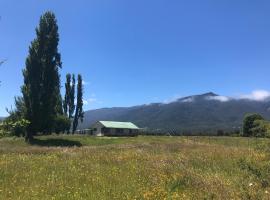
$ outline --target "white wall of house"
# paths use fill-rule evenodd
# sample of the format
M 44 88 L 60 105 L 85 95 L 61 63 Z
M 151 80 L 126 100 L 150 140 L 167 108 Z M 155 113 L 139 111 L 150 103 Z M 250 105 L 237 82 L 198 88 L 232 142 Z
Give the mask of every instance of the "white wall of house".
M 103 132 L 102 134 L 101 129 L 104 127 L 100 122 L 96 122 L 91 128 L 96 130 L 93 131 L 93 135 L 99 136 L 103 136 Z
M 93 129 L 93 135 L 98 136 L 107 136 L 105 135 L 110 136 L 135 136 L 138 132 L 138 130 L 134 129 L 127 129 L 123 128 L 121 133 L 119 130 L 119 129 L 112 128 L 108 128 L 107 131 L 109 131 L 104 133 L 104 129 L 102 133 L 102 130 L 104 128 L 105 128 L 103 124 L 99 122 L 97 122 L 91 126 L 91 129 Z

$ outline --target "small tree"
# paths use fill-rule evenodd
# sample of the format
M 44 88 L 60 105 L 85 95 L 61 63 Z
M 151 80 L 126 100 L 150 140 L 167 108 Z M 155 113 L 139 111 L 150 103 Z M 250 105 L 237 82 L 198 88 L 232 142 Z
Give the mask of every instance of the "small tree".
M 71 125 L 71 121 L 70 120 L 67 116 L 63 115 L 58 115 L 55 120 L 55 123 L 54 130 L 56 134 L 63 133 L 66 131 L 69 131 Z
M 7 117 L 1 124 L 0 129 L 0 137 L 1 135 L 4 136 L 25 136 L 27 127 L 28 127 L 29 123 L 30 122 L 22 118 L 20 119 L 15 120 L 10 117 Z
M 262 120 L 264 119 L 261 115 L 257 114 L 246 114 L 243 121 L 243 131 L 242 135 L 246 137 L 254 136 L 253 134 L 253 130 L 256 126 L 256 125 L 255 121 L 258 120 Z

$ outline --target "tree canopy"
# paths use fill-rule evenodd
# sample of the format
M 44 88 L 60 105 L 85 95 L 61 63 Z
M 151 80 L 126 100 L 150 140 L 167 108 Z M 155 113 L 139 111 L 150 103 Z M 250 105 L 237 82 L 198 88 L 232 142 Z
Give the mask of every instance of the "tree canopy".
M 252 114 L 246 114 L 243 121 L 243 136 L 249 137 L 250 136 L 256 136 L 253 133 L 254 128 L 256 128 L 256 126 L 257 126 L 255 122 L 259 120 L 264 120 L 264 119 L 261 115 L 254 113 Z
M 76 131 L 78 124 L 79 119 L 82 123 L 84 117 L 83 106 L 83 88 L 82 81 L 82 77 L 79 73 L 78 77 L 77 92 L 77 102 L 76 107 L 75 114 L 73 122 L 73 127 L 72 131 L 73 133 Z
M 40 19 L 39 25 L 36 29 L 36 38 L 31 43 L 29 50 L 29 54 L 26 60 L 25 68 L 23 71 L 24 83 L 21 89 L 26 109 L 25 117 L 31 124 L 28 126 L 26 138 L 31 139 L 35 133 L 39 132 L 48 133 L 52 132 L 55 115 L 62 111 L 59 110 L 61 100 L 60 89 L 60 81 L 59 68 L 61 68 L 61 57 L 58 51 L 59 35 L 57 22 L 55 16 L 52 12 L 46 12 Z

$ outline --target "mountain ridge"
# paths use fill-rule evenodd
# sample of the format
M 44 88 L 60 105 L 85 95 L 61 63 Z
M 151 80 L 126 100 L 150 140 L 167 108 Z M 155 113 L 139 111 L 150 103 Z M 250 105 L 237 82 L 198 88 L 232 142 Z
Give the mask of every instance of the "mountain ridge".
M 196 133 L 203 132 L 215 132 L 219 130 L 230 131 L 234 131 L 241 128 L 243 116 L 247 113 L 258 113 L 262 115 L 266 118 L 270 118 L 270 103 L 269 99 L 262 101 L 258 101 L 246 99 L 240 99 L 222 96 L 212 92 L 202 94 L 189 96 L 177 99 L 174 101 L 167 103 L 156 103 L 127 107 L 120 107 L 104 108 L 86 111 L 85 114 L 85 118 L 83 123 L 79 125 L 79 129 L 89 128 L 93 123 L 100 120 L 123 121 L 130 121 L 142 128 L 146 128 L 150 131 L 173 131 L 179 133 L 192 132 Z

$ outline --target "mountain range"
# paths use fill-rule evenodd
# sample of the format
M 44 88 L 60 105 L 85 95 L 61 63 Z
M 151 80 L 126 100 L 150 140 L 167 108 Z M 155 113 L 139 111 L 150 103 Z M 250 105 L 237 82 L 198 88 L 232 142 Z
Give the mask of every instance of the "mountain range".
M 122 107 L 104 108 L 86 111 L 85 114 L 84 122 L 79 125 L 79 129 L 89 128 L 93 123 L 99 120 L 125 121 L 129 121 L 134 123 L 145 130 L 156 132 L 172 132 L 180 134 L 183 133 L 215 133 L 219 130 L 228 131 L 235 131 L 241 129 L 243 117 L 247 113 L 258 113 L 262 115 L 268 120 L 270 117 L 270 99 L 259 101 L 247 99 L 237 99 L 218 95 L 212 92 L 203 94 L 190 96 L 178 99 L 169 103 L 155 103 L 130 107 Z

